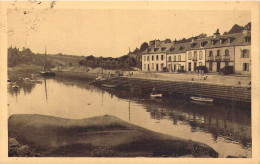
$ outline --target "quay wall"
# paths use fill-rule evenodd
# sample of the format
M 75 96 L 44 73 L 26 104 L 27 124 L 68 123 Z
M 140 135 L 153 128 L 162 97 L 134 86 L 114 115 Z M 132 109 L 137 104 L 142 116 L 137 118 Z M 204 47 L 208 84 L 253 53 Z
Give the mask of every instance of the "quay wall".
M 108 79 L 104 81 L 95 82 L 93 83 L 99 84 L 103 83 L 116 84 L 119 86 L 130 89 L 130 90 L 135 91 L 148 92 L 148 93 L 152 92 L 153 88 L 160 92 L 167 94 L 177 93 L 186 95 L 191 96 L 196 96 L 212 98 L 217 99 L 223 99 L 235 101 L 246 102 L 251 103 L 251 86 L 237 86 L 220 84 L 206 83 L 194 81 L 175 81 L 171 80 L 171 81 L 166 80 L 154 79 L 150 79 L 127 76 L 121 77 L 120 75 L 119 77 L 115 77 Z M 96 73 L 80 72 L 75 72 L 57 71 L 56 74 L 58 76 L 64 76 L 72 78 L 92 80 L 98 75 Z
M 149 79 L 126 77 L 120 77 L 120 81 L 123 83 L 126 83 L 122 81 L 128 81 L 128 83 L 129 87 L 133 90 L 140 90 L 144 91 L 151 92 L 153 88 L 163 93 L 168 93 L 170 94 L 174 93 L 178 93 L 186 95 L 197 96 L 212 98 L 217 99 L 224 99 L 245 102 L 251 102 L 251 89 L 250 87 L 240 86 L 235 86 L 227 85 L 215 84 L 198 82 L 176 81 L 171 81 L 161 80 Z

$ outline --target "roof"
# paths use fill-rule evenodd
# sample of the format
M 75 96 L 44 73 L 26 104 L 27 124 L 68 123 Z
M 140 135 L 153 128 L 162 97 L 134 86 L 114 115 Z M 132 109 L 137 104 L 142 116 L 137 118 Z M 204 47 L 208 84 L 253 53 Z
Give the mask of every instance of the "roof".
M 149 54 L 154 53 L 166 53 L 168 50 L 173 44 L 174 43 L 166 43 L 163 41 L 161 41 L 159 45 L 155 47 L 155 46 L 154 44 L 146 49 L 143 53 Z
M 249 32 L 245 35 L 242 31 L 241 33 L 237 33 L 224 35 L 218 35 L 215 37 L 211 36 L 209 37 L 196 39 L 193 43 L 192 41 L 183 43 L 173 43 L 175 42 L 167 43 L 163 42 L 165 41 L 160 41 L 159 45 L 155 47 L 155 45 L 150 46 L 143 52 L 144 54 L 163 53 L 169 53 L 173 54 L 184 53 L 189 50 L 205 49 L 216 48 L 233 46 L 250 45 L 251 45 L 251 42 L 245 42 L 245 37 L 251 37 L 251 33 Z M 202 46 L 200 45 L 203 44 Z

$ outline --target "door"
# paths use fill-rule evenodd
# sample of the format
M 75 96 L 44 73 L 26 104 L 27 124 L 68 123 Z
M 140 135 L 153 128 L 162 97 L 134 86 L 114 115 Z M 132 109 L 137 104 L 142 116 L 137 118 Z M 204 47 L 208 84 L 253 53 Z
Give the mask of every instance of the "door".
M 198 63 L 194 62 L 194 71 L 196 71 L 197 64 Z
M 149 64 L 148 63 L 147 68 L 149 72 L 150 70 Z
M 189 61 L 188 70 L 189 71 L 191 71 L 191 63 Z
M 176 65 L 174 65 L 174 72 L 176 72 Z
M 158 71 L 159 67 L 157 63 L 156 66 L 156 71 Z
M 209 64 L 209 71 L 212 71 L 212 67 L 213 63 L 211 61 Z
M 221 71 L 220 70 L 220 62 L 217 62 L 217 72 Z

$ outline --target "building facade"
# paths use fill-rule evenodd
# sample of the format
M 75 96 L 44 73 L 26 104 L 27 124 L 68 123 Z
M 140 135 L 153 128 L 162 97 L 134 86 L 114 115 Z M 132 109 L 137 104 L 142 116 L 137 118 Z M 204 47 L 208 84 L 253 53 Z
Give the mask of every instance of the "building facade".
M 234 72 L 241 74 L 251 74 L 251 33 L 250 28 L 242 30 L 243 32 L 231 34 L 222 35 L 217 31 L 211 37 L 197 38 L 193 37 L 190 42 L 180 43 L 176 41 L 170 43 L 162 42 L 158 40 L 151 41 L 148 47 L 143 54 L 142 59 L 142 70 L 154 72 L 158 71 L 162 71 L 165 66 L 169 72 L 177 72 L 183 70 L 188 72 L 192 72 L 197 71 L 197 66 L 206 66 L 209 72 L 216 73 L 220 72 L 221 69 L 227 66 L 233 66 Z

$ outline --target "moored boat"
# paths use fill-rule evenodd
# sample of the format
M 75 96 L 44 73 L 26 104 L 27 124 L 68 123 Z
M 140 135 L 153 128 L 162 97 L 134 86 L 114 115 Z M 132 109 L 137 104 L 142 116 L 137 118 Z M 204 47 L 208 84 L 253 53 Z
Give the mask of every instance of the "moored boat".
M 101 84 L 101 86 L 109 88 L 116 88 L 117 86 L 118 85 L 110 84 Z
M 191 97 L 190 98 L 195 101 L 208 102 L 213 102 L 213 99 L 211 98 L 206 98 L 193 96 Z
M 153 98 L 161 98 L 162 96 L 162 94 L 160 93 L 150 93 L 150 96 Z

